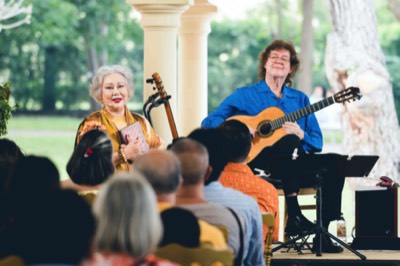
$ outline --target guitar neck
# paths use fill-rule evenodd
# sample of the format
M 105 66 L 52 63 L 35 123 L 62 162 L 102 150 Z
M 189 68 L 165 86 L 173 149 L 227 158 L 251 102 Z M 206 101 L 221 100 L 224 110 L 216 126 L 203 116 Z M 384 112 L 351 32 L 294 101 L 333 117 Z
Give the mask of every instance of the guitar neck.
M 283 127 L 281 126 L 286 122 L 293 122 L 312 113 L 316 112 L 335 103 L 334 97 L 332 96 L 325 99 L 311 105 L 302 108 L 296 111 L 290 113 L 282 117 L 276 119 L 270 122 L 271 125 L 273 130 Z
M 173 138 L 174 139 L 180 138 L 179 137 L 176 126 L 172 111 L 170 105 L 168 101 L 164 102 L 165 108 L 166 111 L 169 124 Z

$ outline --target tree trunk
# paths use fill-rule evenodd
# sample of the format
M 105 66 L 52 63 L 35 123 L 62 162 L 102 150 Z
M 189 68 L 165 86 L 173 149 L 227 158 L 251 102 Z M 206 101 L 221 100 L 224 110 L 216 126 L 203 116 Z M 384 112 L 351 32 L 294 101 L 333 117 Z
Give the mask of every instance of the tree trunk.
M 313 0 L 303 0 L 303 16 L 302 35 L 300 47 L 301 50 L 299 55 L 300 59 L 300 73 L 298 81 L 297 88 L 304 92 L 308 95 L 310 95 L 312 83 L 312 77 L 313 55 L 313 29 L 312 25 L 313 11 Z
M 389 0 L 388 5 L 389 11 L 390 9 L 393 15 L 394 15 L 397 20 L 400 20 L 400 1 L 398 0 Z
M 57 62 L 56 58 L 57 54 L 57 48 L 54 46 L 49 46 L 45 48 L 44 77 L 43 99 L 42 106 L 43 111 L 48 112 L 53 112 L 55 109 L 56 94 L 55 89 L 56 91 L 57 69 Z
M 329 4 L 333 27 L 333 32 L 328 35 L 327 40 L 325 67 L 327 76 L 331 86 L 336 91 L 351 86 L 359 87 L 363 96 L 361 100 L 345 104 L 343 108 L 342 123 L 344 134 L 344 151 L 351 155 L 379 155 L 380 157 L 372 172 L 369 176 L 375 178 L 381 175 L 386 175 L 398 180 L 399 176 L 400 144 L 400 134 L 397 116 L 395 110 L 392 87 L 389 74 L 386 68 L 384 56 L 380 46 L 377 29 L 377 22 L 373 0 L 330 0 Z

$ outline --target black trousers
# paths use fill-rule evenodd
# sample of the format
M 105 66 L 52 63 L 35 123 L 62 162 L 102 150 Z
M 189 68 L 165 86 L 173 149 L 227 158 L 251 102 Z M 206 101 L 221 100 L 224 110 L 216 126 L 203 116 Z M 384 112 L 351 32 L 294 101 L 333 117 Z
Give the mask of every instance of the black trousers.
M 256 168 L 262 169 L 271 174 L 270 178 L 281 181 L 285 195 L 299 192 L 300 187 L 312 187 L 316 185 L 315 173 L 305 170 L 300 166 L 296 166 L 296 164 L 288 163 L 288 157 L 291 160 L 293 152 L 297 147 L 297 154 L 300 156 L 305 153 L 301 145 L 300 139 L 296 136 L 291 134 L 283 137 L 272 146 L 264 148 L 257 157 L 248 164 L 253 171 Z M 322 194 L 322 221 L 325 223 L 339 218 L 341 213 L 342 192 L 344 184 L 345 177 L 340 175 L 335 167 L 328 167 L 328 169 L 321 174 L 322 178 L 321 188 Z

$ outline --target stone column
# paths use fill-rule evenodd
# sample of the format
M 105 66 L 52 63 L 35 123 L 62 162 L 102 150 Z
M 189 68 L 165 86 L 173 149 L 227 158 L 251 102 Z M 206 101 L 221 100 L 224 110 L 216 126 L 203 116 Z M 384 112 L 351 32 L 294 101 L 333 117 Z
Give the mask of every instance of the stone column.
M 189 8 L 181 17 L 181 27 L 179 31 L 178 74 L 178 118 L 179 130 L 181 135 L 186 135 L 196 128 L 200 126 L 201 121 L 207 116 L 208 104 L 208 39 L 208 35 L 211 31 L 210 23 L 217 12 L 217 7 L 211 4 L 206 0 L 196 0 L 194 5 Z
M 127 3 L 132 5 L 141 15 L 141 25 L 144 30 L 144 65 L 143 69 L 144 77 L 144 101 L 146 101 L 150 95 L 156 93 L 152 89 L 153 85 L 146 84 L 146 79 L 151 78 L 152 74 L 156 72 L 160 75 L 164 85 L 165 91 L 171 96 L 170 105 L 176 121 L 177 111 L 177 33 L 180 26 L 180 20 L 181 14 L 187 10 L 189 6 L 193 4 L 193 0 L 127 0 Z M 167 145 L 172 141 L 172 136 L 164 106 L 160 106 L 151 110 L 151 116 L 154 128 Z

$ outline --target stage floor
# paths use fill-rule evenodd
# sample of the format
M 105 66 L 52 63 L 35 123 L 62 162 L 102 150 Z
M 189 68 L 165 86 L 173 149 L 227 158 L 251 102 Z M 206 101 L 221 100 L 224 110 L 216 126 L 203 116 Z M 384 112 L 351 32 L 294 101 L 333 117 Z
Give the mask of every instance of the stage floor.
M 273 266 L 288 265 L 294 266 L 319 265 L 349 265 L 353 266 L 364 265 L 378 266 L 382 265 L 391 266 L 400 266 L 400 250 L 357 250 L 357 251 L 368 258 L 366 260 L 362 260 L 356 255 L 349 250 L 345 249 L 343 253 L 336 254 L 322 253 L 322 256 L 318 257 L 310 251 L 305 250 L 303 254 L 298 254 L 293 249 L 288 252 L 282 252 L 286 250 L 284 248 L 273 253 L 271 265 Z

